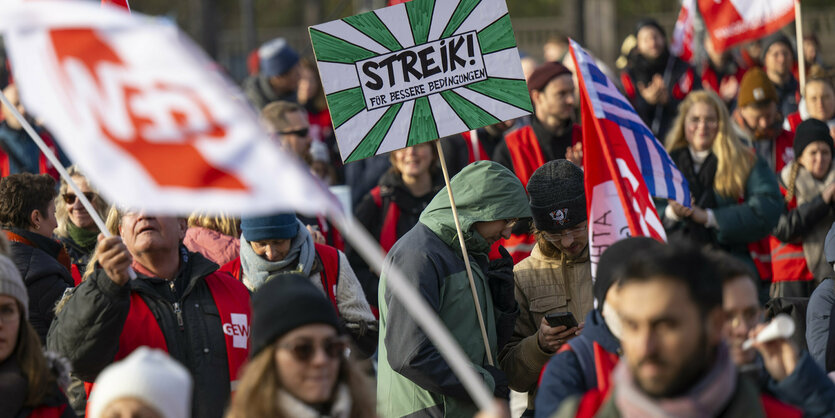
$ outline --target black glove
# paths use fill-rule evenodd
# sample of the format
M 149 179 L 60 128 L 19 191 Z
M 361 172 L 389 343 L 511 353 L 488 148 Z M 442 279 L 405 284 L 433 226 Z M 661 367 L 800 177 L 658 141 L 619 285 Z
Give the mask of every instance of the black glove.
M 495 384 L 494 393 L 493 391 L 494 397 L 506 400 L 510 399 L 509 398 L 510 392 L 506 375 L 503 371 L 493 366 L 486 365 L 482 367 L 492 376 Z
M 499 310 L 506 312 L 515 310 L 515 297 L 513 267 L 514 265 L 513 259 L 504 247 L 499 246 L 498 250 L 501 258 L 489 262 L 488 267 L 487 276 L 494 303 Z

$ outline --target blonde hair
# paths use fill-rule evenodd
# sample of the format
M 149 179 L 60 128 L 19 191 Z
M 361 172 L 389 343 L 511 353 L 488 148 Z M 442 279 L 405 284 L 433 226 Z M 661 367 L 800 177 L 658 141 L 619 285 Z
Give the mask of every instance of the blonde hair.
M 670 152 L 688 146 L 685 134 L 685 120 L 692 106 L 697 103 L 703 103 L 709 105 L 716 113 L 718 120 L 717 133 L 711 149 L 718 161 L 713 188 L 722 196 L 732 198 L 741 197 L 744 193 L 747 180 L 755 162 L 755 156 L 752 150 L 744 145 L 732 128 L 728 111 L 719 97 L 711 91 L 707 90 L 692 91 L 679 106 L 679 112 L 671 130 L 665 141 L 665 148 Z
M 275 357 L 275 342 L 248 362 L 239 381 L 239 385 L 225 417 L 230 418 L 265 417 L 285 418 L 286 416 L 276 401 L 276 394 L 282 387 L 281 380 L 278 374 L 278 367 Z M 375 405 L 371 392 L 371 383 L 349 360 L 342 358 L 338 378 L 336 384 L 346 383 L 350 391 L 352 403 L 351 407 L 350 418 L 374 417 Z
M 120 236 L 119 227 L 121 222 L 122 214 L 120 210 L 114 205 L 108 210 L 105 222 L 106 229 L 114 236 Z M 94 273 L 96 265 L 98 261 L 98 245 L 91 256 L 85 268 L 85 272 L 81 280 L 86 280 Z M 63 299 L 59 304 L 61 308 L 63 304 Z M 60 309 L 56 308 L 57 313 Z
M 62 178 L 59 189 L 59 193 L 55 199 L 55 214 L 58 226 L 54 232 L 57 236 L 65 238 L 69 236 L 67 225 L 70 221 L 67 205 L 62 196 L 70 190 L 69 184 Z M 85 180 L 90 188 L 97 195 L 91 202 L 98 213 L 100 217 L 104 218 L 109 205 L 104 200 L 93 188 L 88 179 L 81 172 L 76 165 L 68 167 L 67 171 L 70 177 L 78 177 Z
M 238 227 L 238 219 L 232 217 L 224 213 L 214 216 L 199 212 L 193 212 L 188 218 L 187 222 L 189 227 L 203 227 L 232 237 L 239 238 L 240 234 Z

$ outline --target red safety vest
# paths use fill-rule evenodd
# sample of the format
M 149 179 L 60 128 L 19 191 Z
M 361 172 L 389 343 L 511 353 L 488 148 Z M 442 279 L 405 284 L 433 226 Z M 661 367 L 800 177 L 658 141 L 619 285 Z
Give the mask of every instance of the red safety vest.
M 787 120 L 788 120 L 790 126 L 790 130 L 792 133 L 796 132 L 797 127 L 803 120 L 799 112 L 793 112 L 787 116 Z
M 397 240 L 397 225 L 400 215 L 400 210 L 396 202 L 390 200 L 383 216 L 383 221 L 378 240 L 385 253 L 388 253 Z M 383 203 L 380 186 L 377 186 L 370 191 L 373 200 L 378 209 L 383 209 Z
M 524 187 L 535 170 L 546 163 L 545 159 L 538 141 L 531 126 L 527 125 L 507 135 L 505 139 L 511 158 L 514 170 Z M 500 240 L 500 245 L 504 246 L 511 255 L 515 264 L 529 256 L 535 244 L 535 237 L 530 234 L 512 234 L 510 238 Z M 572 127 L 572 145 L 582 141 L 582 131 L 579 125 L 575 124 Z
M 793 149 L 794 133 L 789 131 L 783 130 L 779 136 L 775 139 L 775 170 L 778 175 L 786 165 L 792 162 L 795 158 Z
M 225 338 L 231 393 L 236 390 L 238 373 L 248 358 L 251 315 L 250 295 L 245 286 L 229 277 L 226 273 L 218 271 L 208 275 L 205 279 L 219 312 Z M 131 301 L 128 315 L 119 338 L 119 346 L 113 362 L 122 360 L 141 346 L 168 351 L 164 334 L 150 309 L 138 292 L 131 292 L 130 297 Z M 94 387 L 93 383 L 85 381 L 85 387 L 88 397 Z
M 597 389 L 602 393 L 608 393 L 611 383 L 611 374 L 620 359 L 616 353 L 611 353 L 606 350 L 596 342 L 592 342 L 594 376 L 597 382 Z M 574 352 L 574 350 L 571 344 L 565 344 L 558 350 L 557 354 L 568 351 Z M 580 368 L 589 367 L 583 359 L 583 354 L 575 352 L 579 362 Z M 541 369 L 538 385 L 541 384 L 541 380 L 548 363 Z M 592 371 L 582 370 L 583 376 Z
M 28 418 L 57 418 L 61 417 L 68 406 L 65 403 L 64 405 L 54 406 L 44 406 L 36 408 L 29 414 Z
M 802 243 L 785 243 L 773 236 L 769 236 L 769 240 L 771 255 L 772 278 L 773 282 L 806 281 L 814 280 L 814 276 L 809 269 L 803 251 Z M 790 211 L 797 207 L 797 201 L 795 196 L 787 205 L 787 210 Z M 784 196 L 788 191 L 781 186 L 780 189 Z
M 481 142 L 478 138 L 477 132 L 475 129 L 461 134 L 465 141 L 468 151 L 468 163 L 472 163 L 476 161 L 490 160 L 490 156 L 486 152 Z
M 336 310 L 338 316 L 339 312 L 336 297 L 336 290 L 339 279 L 339 272 L 340 262 L 337 249 L 328 245 L 320 244 L 314 244 L 317 253 L 323 265 L 323 270 L 320 274 L 320 279 L 325 290 L 326 294 Z M 219 271 L 229 273 L 238 281 L 242 281 L 242 270 L 240 256 L 220 267 Z
M 708 62 L 706 61 L 704 65 L 701 80 L 701 84 L 703 88 L 712 90 L 719 95 L 719 90 L 722 83 L 733 78 L 738 82 L 741 82 L 743 76 L 746 71 L 742 66 L 738 66 L 737 71 L 733 74 L 726 75 L 720 80 L 717 74 Z

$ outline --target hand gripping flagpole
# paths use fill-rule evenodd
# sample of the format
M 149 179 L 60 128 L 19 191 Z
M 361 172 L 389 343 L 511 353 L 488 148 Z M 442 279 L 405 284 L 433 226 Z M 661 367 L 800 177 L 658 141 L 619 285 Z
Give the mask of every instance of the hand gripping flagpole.
M 36 144 L 52 165 L 58 171 L 60 175 L 74 192 L 103 235 L 107 238 L 112 236 L 98 212 L 92 204 L 83 193 L 79 187 L 74 181 L 50 148 L 46 145 L 31 125 L 19 112 L 2 92 L 0 92 L 0 101 L 11 111 L 14 116 L 21 124 L 25 131 Z M 136 279 L 136 273 L 131 267 L 129 273 L 131 279 Z
M 460 245 L 470 286 L 482 337 L 487 357 L 487 361 L 490 366 L 494 366 L 494 364 L 481 308 L 479 299 L 474 280 L 471 266 L 463 234 L 454 199 L 443 151 L 440 140 L 435 140 L 436 145 L 449 198 L 453 216 Z
M 491 414 L 498 414 L 492 395 L 486 386 L 483 379 L 473 368 L 470 361 L 435 312 L 407 279 L 398 266 L 392 264 L 386 272 L 387 289 L 402 305 L 436 347 L 472 398 L 480 411 L 485 411 Z M 382 271 L 385 254 L 376 240 L 364 229 L 356 218 L 348 218 L 342 213 L 331 214 L 331 220 L 354 249 L 364 258 L 371 268 L 378 272 Z

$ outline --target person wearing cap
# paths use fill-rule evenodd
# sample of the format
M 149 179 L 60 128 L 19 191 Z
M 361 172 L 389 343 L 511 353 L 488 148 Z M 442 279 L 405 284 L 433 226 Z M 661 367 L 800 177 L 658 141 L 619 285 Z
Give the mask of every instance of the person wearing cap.
M 616 242 L 604 251 L 599 260 L 597 267 L 597 276 L 593 286 L 593 292 L 597 305 L 586 317 L 582 334 L 568 341 L 548 362 L 542 373 L 535 401 L 535 417 L 551 417 L 567 397 L 579 395 L 596 388 L 605 390 L 609 385 L 609 378 L 598 381 L 598 377 L 608 377 L 622 354 L 619 338 L 622 331 L 622 326 L 617 315 L 617 289 L 616 285 L 618 270 L 636 251 L 663 249 L 663 243 L 649 237 L 630 237 Z
M 771 290 L 771 297 L 809 297 L 817 284 L 832 272 L 823 255 L 826 232 L 835 220 L 835 168 L 832 163 L 835 147 L 827 124 L 816 119 L 807 119 L 798 126 L 793 147 L 796 159 L 784 168 L 780 174 L 781 188 L 788 211 L 782 215 L 772 233 L 773 237 L 771 241 L 773 280 Z
M 547 162 L 558 159 L 569 159 L 578 165 L 582 165 L 582 133 L 579 125 L 574 123 L 575 111 L 575 89 L 570 71 L 562 63 L 548 62 L 537 67 L 531 76 L 528 85 L 534 111 L 531 123 L 507 134 L 504 143 L 497 146 L 492 159 L 513 171 L 525 187 L 532 173 Z M 536 240 L 530 232 L 530 220 L 522 220 L 513 231 L 512 236 L 501 243 L 510 253 L 516 263 L 529 256 Z
M 294 214 L 285 213 L 255 217 L 243 217 L 241 223 L 240 274 L 239 279 L 253 292 L 271 280 L 283 280 L 288 274 L 299 274 L 309 279 L 331 302 L 338 313 L 343 324 L 349 331 L 360 352 L 366 357 L 375 353 L 377 342 L 377 322 L 366 299 L 362 288 L 344 253 L 331 246 L 315 243 L 309 231 Z
M 0 255 L 0 415 L 7 417 L 26 417 L 30 416 L 71 418 L 76 416 L 63 393 L 67 383 L 69 370 L 55 357 L 46 358 L 38 335 L 28 320 L 29 314 L 29 299 L 27 289 L 15 264 L 5 255 Z M 0 239 L 0 244 L 6 251 L 8 245 L 5 239 Z
M 249 362 L 226 417 L 231 418 L 270 417 L 316 418 L 321 417 L 362 418 L 376 416 L 371 384 L 346 355 L 347 345 L 337 313 L 328 299 L 302 275 L 291 274 L 281 280 L 270 281 L 256 291 L 253 296 L 252 348 Z
M 775 173 L 779 173 L 784 167 L 795 158 L 792 147 L 793 139 L 793 134 L 783 129 L 783 116 L 779 111 L 777 91 L 765 72 L 757 67 L 747 71 L 742 79 L 737 100 L 737 107 L 732 114 L 733 128 L 737 135 L 753 147 L 759 157 L 764 160 Z
M 182 365 L 172 359 L 163 351 L 144 347 L 140 347 L 123 360 L 112 364 L 104 369 L 95 380 L 95 388 L 90 395 L 88 403 L 89 418 L 133 417 L 153 418 L 191 418 L 191 396 L 193 383 L 190 374 Z
M 467 166 L 450 181 L 455 194 L 455 201 L 483 319 L 493 366 L 488 361 L 473 297 L 446 188 L 440 190 L 421 215 L 418 224 L 397 241 L 386 256 L 379 287 L 380 338 L 377 389 L 380 417 L 423 416 L 472 417 L 478 409 L 438 350 L 389 288 L 387 279 L 394 265 L 419 293 L 449 329 L 453 337 L 464 350 L 470 364 L 496 398 L 507 399 L 507 381 L 495 358 L 512 333 L 518 310 L 514 295 L 513 261 L 504 249 L 499 249 L 502 258 L 490 262 L 488 255 L 491 245 L 509 234 L 517 219 L 531 216 L 525 192 L 517 177 L 500 164 L 490 161 L 477 161 Z
M 53 232 L 57 225 L 54 200 L 56 196 L 56 184 L 52 178 L 44 174 L 19 173 L 8 176 L 0 180 L 0 222 L 4 234 L 11 242 L 11 258 L 21 273 L 29 293 L 30 300 L 28 318 L 43 343 L 45 343 L 47 332 L 54 318 L 53 308 L 66 289 L 74 286 L 74 281 L 70 273 L 71 259 L 61 243 L 53 238 Z
M 777 93 L 777 106 L 782 115 L 788 115 L 798 110 L 799 84 L 793 72 L 795 67 L 794 47 L 791 40 L 781 32 L 777 32 L 763 39 L 762 63 L 769 80 L 773 83 Z
M 100 237 L 92 265 L 88 267 L 83 281 L 63 298 L 56 309 L 56 318 L 47 337 L 47 347 L 67 357 L 73 366 L 74 375 L 84 381 L 88 394 L 95 389 L 93 383 L 103 369 L 114 362 L 124 359 L 141 346 L 163 350 L 187 369 L 195 381 L 191 407 L 194 416 L 219 418 L 237 383 L 238 374 L 249 354 L 250 295 L 246 287 L 227 273 L 218 271 L 218 266 L 198 253 L 189 252 L 182 243 L 187 229 L 186 219 L 168 216 L 159 216 L 112 207 L 108 215 L 107 224 L 111 237 Z
M 499 355 L 499 364 L 508 377 L 509 387 L 515 391 L 528 393 L 526 416 L 532 416 L 537 382 L 542 367 L 564 344 L 580 332 L 583 327 L 550 326 L 545 318 L 549 313 L 570 312 L 577 319 L 583 319 L 593 307 L 591 268 L 588 247 L 588 227 L 583 177 L 583 171 L 573 163 L 563 159 L 548 162 L 534 172 L 527 185 L 534 226 L 533 233 L 537 241 L 530 255 L 514 266 L 515 293 L 520 312 L 511 339 Z
M 290 46 L 285 38 L 275 38 L 261 45 L 257 50 L 258 73 L 244 80 L 243 89 L 247 97 L 255 108 L 260 111 L 268 104 L 275 101 L 283 101 L 296 102 L 299 83 L 301 77 L 300 58 L 297 52 Z
M 680 106 L 680 112 L 665 142 L 665 147 L 688 183 L 691 195 L 691 207 L 686 207 L 673 200 L 656 200 L 656 206 L 667 233 L 668 242 L 688 241 L 698 245 L 722 249 L 753 265 L 748 243 L 756 243 L 766 238 L 776 224 L 782 210 L 781 197 L 775 174 L 769 169 L 764 160 L 743 144 L 731 127 L 727 109 L 719 97 L 711 91 L 703 90 L 690 93 Z M 764 254 L 769 252 L 766 240 Z M 765 272 L 770 274 L 770 269 L 764 268 Z
M 678 104 L 692 91 L 700 88 L 699 80 L 696 76 L 694 69 L 684 61 L 670 53 L 665 32 L 658 22 L 653 19 L 643 19 L 635 26 L 636 46 L 628 55 L 626 68 L 621 74 L 621 82 L 625 94 L 641 118 L 651 130 L 657 138 L 664 138 L 677 114 Z

